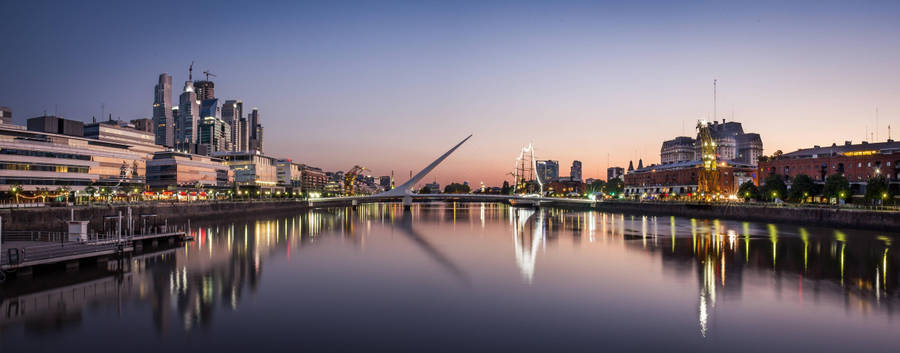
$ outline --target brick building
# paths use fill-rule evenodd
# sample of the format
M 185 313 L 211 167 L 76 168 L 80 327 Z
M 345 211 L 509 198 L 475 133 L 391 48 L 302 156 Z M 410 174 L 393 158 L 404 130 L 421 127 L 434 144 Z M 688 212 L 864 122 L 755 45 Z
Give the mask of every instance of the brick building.
M 624 182 L 625 186 L 624 193 L 626 197 L 656 198 L 661 197 L 692 197 L 697 192 L 701 165 L 701 161 L 684 161 L 686 162 L 671 163 L 646 167 L 633 170 L 624 176 Z M 751 165 L 723 161 L 717 166 L 719 186 L 724 196 L 734 195 L 741 184 L 747 181 L 758 182 L 757 169 Z
M 759 174 L 764 177 L 773 174 L 783 175 L 789 185 L 792 178 L 800 174 L 808 175 L 816 182 L 822 184 L 829 175 L 836 174 L 843 174 L 851 184 L 851 193 L 855 195 L 865 194 L 865 185 L 868 178 L 877 175 L 883 175 L 887 178 L 896 194 L 900 185 L 900 142 L 889 140 L 885 142 L 852 144 L 849 140 L 842 145 L 833 144 L 825 147 L 817 146 L 810 148 L 802 149 L 776 157 L 762 160 L 759 164 Z

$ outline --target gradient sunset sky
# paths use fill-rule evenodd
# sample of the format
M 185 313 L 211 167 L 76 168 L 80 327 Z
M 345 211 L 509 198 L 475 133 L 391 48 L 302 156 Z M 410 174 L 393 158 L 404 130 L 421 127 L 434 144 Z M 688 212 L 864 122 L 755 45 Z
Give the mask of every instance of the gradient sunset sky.
M 717 77 L 719 117 L 742 122 L 746 131 L 761 133 L 766 153 L 865 138 L 875 128 L 876 106 L 879 112 L 879 140 L 887 139 L 887 125 L 894 127 L 893 138 L 900 137 L 900 2 L 800 1 L 699 2 L 681 3 L 664 1 L 630 2 L 422 1 L 418 2 L 168 1 L 7 1 L 1 3 L 0 105 L 11 107 L 17 124 L 45 112 L 87 122 L 104 110 L 124 120 L 152 116 L 153 86 L 162 71 L 173 75 L 173 99 L 176 103 L 191 61 L 195 61 L 195 79 L 204 70 L 215 72 L 216 93 L 219 99 L 237 99 L 261 111 L 267 154 L 335 170 L 347 170 L 355 164 L 366 165 L 374 175 L 389 175 L 393 169 L 401 182 L 472 132 L 474 136 L 428 178 L 444 184 L 452 180 L 499 185 L 511 169 L 522 145 L 534 141 L 539 159 L 559 159 L 563 176 L 574 158 L 584 162 L 584 177 L 604 177 L 607 165 L 626 167 L 630 160 L 658 163 L 660 142 L 678 135 L 691 134 L 698 119 L 712 119 L 712 80 Z

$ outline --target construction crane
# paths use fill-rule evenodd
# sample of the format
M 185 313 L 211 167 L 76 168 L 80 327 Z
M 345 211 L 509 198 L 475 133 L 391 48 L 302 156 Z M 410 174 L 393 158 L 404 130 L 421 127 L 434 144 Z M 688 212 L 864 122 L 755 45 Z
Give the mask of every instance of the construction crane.
M 350 196 L 354 195 L 354 183 L 358 175 L 362 173 L 363 171 L 367 170 L 366 168 L 358 165 L 356 165 L 344 174 L 344 191 L 345 195 Z
M 216 77 L 216 75 L 211 73 L 207 70 L 203 71 L 204 72 L 202 73 L 206 75 L 206 81 L 209 81 L 209 77 L 212 76 L 212 77 Z

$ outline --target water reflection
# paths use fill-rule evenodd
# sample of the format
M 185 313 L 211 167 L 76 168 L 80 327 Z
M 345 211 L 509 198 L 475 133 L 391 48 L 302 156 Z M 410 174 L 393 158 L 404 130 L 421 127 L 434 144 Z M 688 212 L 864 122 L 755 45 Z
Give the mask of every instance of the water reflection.
M 890 251 L 894 235 L 756 223 L 615 214 L 555 209 L 534 209 L 485 204 L 426 204 L 406 210 L 399 204 L 384 204 L 316 210 L 292 216 L 203 224 L 191 230 L 196 240 L 174 248 L 146 249 L 144 254 L 130 257 L 123 273 L 87 269 L 75 274 L 56 274 L 28 281 L 18 280 L 2 286 L 0 333 L 22 327 L 26 333 L 50 334 L 85 325 L 87 308 L 100 307 L 120 315 L 130 303 L 150 306 L 156 335 L 165 336 L 168 332 L 207 329 L 222 313 L 239 310 L 246 298 L 257 295 L 268 263 L 298 256 L 329 239 L 338 239 L 344 246 L 368 251 L 367 238 L 399 234 L 398 240 L 437 265 L 444 275 L 463 287 L 475 286 L 472 273 L 483 273 L 482 261 L 472 262 L 473 256 L 453 246 L 455 239 L 433 236 L 436 229 L 450 230 L 454 234 L 479 234 L 502 237 L 507 249 L 512 235 L 513 258 L 507 252 L 490 254 L 515 267 L 524 289 L 558 277 L 587 281 L 592 270 L 582 269 L 570 273 L 548 272 L 544 275 L 538 270 L 553 245 L 564 241 L 578 247 L 626 250 L 626 259 L 638 252 L 659 260 L 665 276 L 694 282 L 697 330 L 694 334 L 703 339 L 714 335 L 717 309 L 741 299 L 746 276 L 763 283 L 778 298 L 842 306 L 846 312 L 881 312 L 891 316 L 897 299 L 897 251 Z M 617 272 L 633 271 L 625 260 Z M 280 275 L 267 281 L 279 282 L 289 280 Z M 496 241 L 492 238 L 473 241 L 485 243 Z M 569 252 L 567 256 L 589 256 Z

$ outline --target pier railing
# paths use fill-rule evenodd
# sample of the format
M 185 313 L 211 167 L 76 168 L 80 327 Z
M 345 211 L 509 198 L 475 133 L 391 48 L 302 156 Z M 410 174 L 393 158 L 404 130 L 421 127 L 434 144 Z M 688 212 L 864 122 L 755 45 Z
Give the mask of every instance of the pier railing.
M 68 234 L 64 232 L 44 231 L 3 231 L 3 237 L 4 241 L 18 241 L 63 242 L 67 241 Z
M 6 265 L 10 264 L 10 256 L 12 256 L 13 264 L 52 259 L 58 259 L 81 254 L 88 252 L 95 253 L 97 252 L 121 250 L 125 246 L 123 242 L 98 243 L 90 244 L 72 242 L 33 246 L 7 250 L 15 250 L 12 252 L 7 251 L 0 255 L 0 265 Z

